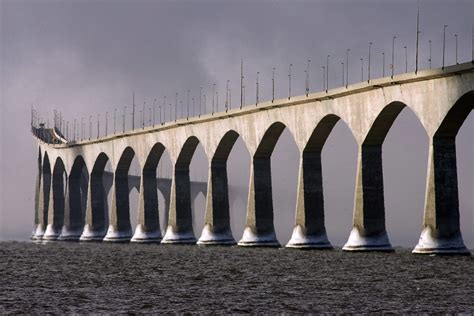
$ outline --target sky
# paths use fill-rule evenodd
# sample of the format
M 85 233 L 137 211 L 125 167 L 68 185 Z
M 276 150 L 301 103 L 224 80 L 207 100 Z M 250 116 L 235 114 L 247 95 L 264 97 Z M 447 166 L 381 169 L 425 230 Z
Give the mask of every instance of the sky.
M 303 94 L 305 87 L 305 69 L 310 58 L 310 91 L 319 91 L 323 88 L 322 67 L 330 54 L 329 87 L 337 87 L 342 81 L 342 65 L 349 47 L 349 82 L 361 80 L 361 57 L 367 67 L 369 41 L 373 43 L 371 49 L 372 77 L 382 77 L 382 53 L 385 53 L 385 73 L 389 72 L 393 36 L 397 36 L 395 43 L 395 73 L 405 71 L 405 45 L 407 49 L 408 70 L 413 72 L 415 58 L 416 8 L 420 6 L 420 68 L 429 68 L 429 41 L 432 41 L 432 67 L 440 67 L 442 58 L 443 25 L 447 23 L 446 36 L 446 64 L 455 64 L 455 33 L 458 39 L 458 62 L 472 61 L 474 2 L 457 0 L 445 1 L 436 0 L 284 1 L 204 1 L 98 0 L 92 1 L 0 0 L 0 239 L 28 239 L 33 226 L 37 144 L 29 132 L 30 110 L 32 105 L 46 118 L 52 119 L 53 109 L 61 110 L 64 120 L 72 121 L 113 112 L 129 105 L 134 90 L 137 104 L 150 104 L 166 96 L 172 101 L 177 91 L 182 102 L 189 88 L 192 97 L 198 98 L 199 86 L 207 96 L 207 110 L 210 106 L 212 86 L 216 84 L 222 110 L 226 81 L 230 80 L 233 107 L 238 104 L 240 61 L 244 61 L 246 104 L 255 102 L 256 73 L 260 72 L 260 100 L 270 100 L 272 68 L 276 68 L 276 97 L 286 96 L 288 67 L 292 64 L 293 95 Z M 393 245 L 414 247 L 421 231 L 426 174 L 428 138 L 416 117 L 408 108 L 400 113 L 383 146 L 386 226 Z M 337 246 L 347 241 L 351 227 L 357 152 L 357 147 L 349 129 L 341 121 L 333 131 L 323 151 L 323 166 L 326 226 L 330 240 Z M 276 233 L 283 244 L 289 239 L 293 227 L 298 163 L 298 153 L 291 135 L 285 131 L 277 144 L 272 158 Z M 466 245 L 474 249 L 474 220 L 473 117 L 472 112 L 458 134 L 457 143 L 461 227 Z M 236 187 L 243 197 L 231 192 L 232 227 L 236 240 L 241 237 L 244 225 L 250 158 L 243 142 L 238 142 L 231 155 L 228 165 L 230 185 Z M 207 161 L 199 148 L 190 166 L 193 180 L 206 181 Z M 196 201 L 195 220 L 197 236 L 202 225 L 204 199 L 201 195 Z

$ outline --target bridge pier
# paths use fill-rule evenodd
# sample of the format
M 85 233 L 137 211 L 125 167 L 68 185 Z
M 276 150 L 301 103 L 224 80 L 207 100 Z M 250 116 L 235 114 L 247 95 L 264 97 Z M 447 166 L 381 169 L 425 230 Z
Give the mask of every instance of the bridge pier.
M 455 137 L 435 137 L 431 142 L 429 149 L 428 170 L 427 177 L 423 229 L 418 243 L 413 252 L 420 254 L 471 254 L 464 244 L 460 229 L 458 189 L 456 158 Z
M 196 241 L 194 234 L 192 222 L 192 215 L 190 195 L 190 186 L 189 163 L 185 166 L 175 166 L 172 181 L 170 196 L 171 203 L 170 204 L 167 228 L 165 235 L 162 240 L 162 243 L 179 244 L 194 244 Z
M 57 239 L 61 233 L 62 228 L 64 219 L 65 197 L 65 191 L 64 178 L 64 169 L 60 167 L 58 169 L 57 164 L 58 166 L 59 162 L 57 162 L 53 173 L 52 182 L 49 205 L 51 205 L 48 210 L 48 224 L 46 230 L 44 234 L 43 239 L 44 240 L 52 241 Z
M 138 211 L 138 222 L 133 236 L 131 240 L 132 242 L 151 243 L 155 242 L 159 243 L 162 239 L 159 221 L 159 210 L 157 190 L 156 168 L 153 170 L 144 169 L 140 182 L 139 202 Z
M 84 222 L 83 224 L 82 209 L 81 189 L 80 187 L 81 183 L 80 174 L 78 175 L 72 173 L 68 178 L 68 187 L 66 191 L 65 198 L 64 218 L 61 233 L 58 240 L 65 241 L 78 241 L 82 233 Z
M 102 241 L 106 233 L 105 199 L 106 199 L 103 183 L 103 170 L 101 171 L 93 171 L 89 178 L 89 188 L 87 191 L 87 204 L 84 228 L 79 241 Z
M 114 174 L 114 182 L 112 188 L 112 205 L 110 210 L 109 223 L 109 227 L 106 235 L 103 240 L 109 242 L 129 242 L 132 236 L 132 231 L 130 221 L 128 178 L 128 168 L 126 173 L 116 171 Z
M 385 227 L 385 215 L 383 187 L 382 148 L 382 142 L 375 144 L 369 144 L 360 146 L 358 156 L 355 195 L 353 221 L 353 227 L 348 240 L 342 250 L 351 251 L 393 251 Z
M 48 214 L 49 199 L 51 180 L 51 174 L 46 173 L 39 171 L 37 178 L 37 183 L 35 193 L 35 225 L 31 239 L 36 241 L 42 239 L 44 235 L 47 222 L 46 217 L 47 212 Z
M 204 227 L 201 236 L 196 244 L 203 245 L 234 245 L 236 242 L 233 237 L 230 225 L 229 204 L 227 168 L 226 161 L 222 162 L 212 162 L 210 168 L 208 179 L 207 189 L 206 210 Z
M 327 237 L 324 221 L 324 204 L 321 161 L 321 150 L 313 152 L 304 152 L 300 159 L 300 163 L 298 179 L 298 187 L 296 208 L 295 225 L 292 236 L 286 247 L 291 248 L 316 249 L 333 249 Z
M 276 238 L 274 227 L 274 221 L 272 195 L 271 170 L 271 158 L 269 155 L 266 157 L 254 157 L 251 165 L 247 212 L 246 225 L 243 235 L 238 244 L 240 246 L 259 246 L 276 247 L 280 246 Z

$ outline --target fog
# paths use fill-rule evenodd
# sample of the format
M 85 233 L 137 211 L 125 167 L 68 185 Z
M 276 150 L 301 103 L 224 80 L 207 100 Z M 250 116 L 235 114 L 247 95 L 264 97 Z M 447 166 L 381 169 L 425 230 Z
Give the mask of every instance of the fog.
M 190 88 L 192 97 L 199 97 L 199 86 L 207 96 L 207 112 L 210 108 L 212 85 L 216 84 L 222 110 L 226 81 L 230 80 L 233 107 L 239 103 L 240 60 L 244 61 L 246 104 L 254 103 L 256 72 L 260 72 L 260 100 L 270 100 L 272 68 L 276 66 L 276 97 L 286 97 L 288 92 L 288 65 L 292 63 L 293 95 L 304 94 L 306 61 L 311 58 L 310 91 L 319 91 L 323 88 L 321 67 L 326 65 L 326 56 L 330 54 L 329 88 L 339 86 L 342 80 L 341 62 L 345 61 L 346 49 L 350 48 L 349 80 L 356 83 L 361 77 L 360 57 L 367 63 L 369 41 L 373 42 L 371 61 L 372 78 L 382 76 L 382 52 L 385 52 L 385 73 L 388 74 L 392 48 L 392 36 L 397 36 L 395 44 L 395 74 L 405 71 L 405 45 L 408 53 L 408 71 L 415 71 L 416 9 L 420 6 L 420 68 L 429 68 L 429 40 L 432 40 L 432 67 L 440 67 L 442 61 L 443 25 L 447 23 L 446 42 L 446 64 L 455 64 L 455 33 L 458 39 L 458 62 L 472 61 L 474 4 L 471 0 L 433 1 L 376 0 L 346 1 L 124 1 L 66 1 L 0 0 L 0 239 L 27 240 L 33 227 L 37 145 L 29 130 L 31 105 L 41 113 L 43 119 L 52 121 L 53 109 L 61 110 L 64 120 L 72 121 L 93 116 L 94 123 L 98 114 L 112 113 L 130 104 L 133 90 L 137 105 L 167 98 L 171 104 L 177 91 L 181 102 Z M 384 179 L 387 230 L 392 244 L 414 247 L 421 232 L 428 152 L 428 137 L 414 113 L 406 107 L 396 120 L 383 145 Z M 343 122 L 339 122 L 332 132 L 322 153 L 326 224 L 329 240 L 336 245 L 342 245 L 347 239 L 351 227 L 356 169 L 357 147 L 351 132 Z M 294 223 L 298 161 L 298 153 L 292 135 L 285 129 L 272 156 L 272 173 L 276 233 L 281 244 L 289 239 Z M 466 247 L 474 248 L 474 168 L 474 117 L 471 113 L 457 136 L 457 155 L 461 226 Z M 231 194 L 231 215 L 234 237 L 240 240 L 245 222 L 250 156 L 240 138 L 228 159 L 229 185 L 235 189 Z M 205 154 L 198 149 L 191 165 L 191 180 L 207 181 L 207 163 Z M 199 236 L 202 227 L 205 198 L 199 195 L 194 206 L 195 235 Z M 137 197 L 136 190 L 130 197 L 133 204 Z

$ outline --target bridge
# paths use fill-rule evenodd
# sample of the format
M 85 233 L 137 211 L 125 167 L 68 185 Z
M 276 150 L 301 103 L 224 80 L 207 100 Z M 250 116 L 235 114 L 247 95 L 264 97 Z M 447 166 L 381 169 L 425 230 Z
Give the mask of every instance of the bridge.
M 327 138 L 338 121 L 343 120 L 351 131 L 358 145 L 357 169 L 352 230 L 343 249 L 347 251 L 393 251 L 385 228 L 382 147 L 385 138 L 398 114 L 407 106 L 416 116 L 430 138 L 423 225 L 420 238 L 413 253 L 469 253 L 464 244 L 460 229 L 455 136 L 474 106 L 474 64 L 469 62 L 443 68 L 426 70 L 373 80 L 315 93 L 261 103 L 217 113 L 181 119 L 138 130 L 77 142 L 46 141 L 39 137 L 38 173 L 36 186 L 35 225 L 34 239 L 69 239 L 85 241 L 187 243 L 207 245 L 235 245 L 230 227 L 227 160 L 236 140 L 241 137 L 251 156 L 246 226 L 238 246 L 279 246 L 274 230 L 271 155 L 281 133 L 287 128 L 297 144 L 300 156 L 294 231 L 286 247 L 326 249 L 333 248 L 326 235 L 325 225 L 321 153 Z M 192 227 L 190 163 L 198 143 L 202 145 L 209 162 L 204 229 L 197 241 Z M 156 168 L 165 149 L 169 153 L 173 168 L 170 191 L 167 228 L 163 237 L 160 228 Z M 134 156 L 142 167 L 140 186 L 137 228 L 131 231 L 128 186 L 128 171 Z M 112 200 L 107 217 L 103 175 L 108 160 L 113 170 Z M 85 206 L 85 217 L 81 218 L 81 200 Z M 87 187 L 81 189 L 80 181 L 86 178 Z M 53 139 L 62 139 L 61 134 Z

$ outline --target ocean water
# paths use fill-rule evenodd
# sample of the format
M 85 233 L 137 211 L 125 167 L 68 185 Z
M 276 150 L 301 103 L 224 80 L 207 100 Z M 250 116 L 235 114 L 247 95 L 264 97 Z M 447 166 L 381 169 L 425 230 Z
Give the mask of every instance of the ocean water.
M 148 313 L 242 313 L 259 312 L 263 313 L 352 312 L 370 313 L 389 312 L 463 312 L 474 313 L 474 257 L 413 256 L 408 249 L 399 249 L 394 253 L 346 253 L 338 249 L 330 251 L 306 251 L 285 249 L 154 245 L 91 243 L 65 243 L 57 242 L 42 244 L 27 242 L 0 242 L 0 313 L 116 313 L 125 312 Z

